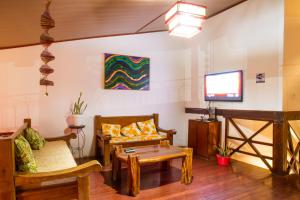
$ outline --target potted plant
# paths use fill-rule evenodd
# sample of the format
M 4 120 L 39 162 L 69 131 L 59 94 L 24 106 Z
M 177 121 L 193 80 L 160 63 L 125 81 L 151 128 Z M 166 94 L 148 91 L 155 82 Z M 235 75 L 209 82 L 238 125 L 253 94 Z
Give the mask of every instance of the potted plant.
M 70 114 L 67 118 L 67 122 L 69 126 L 79 126 L 84 125 L 84 118 L 83 114 L 87 107 L 87 104 L 81 99 L 82 97 L 82 92 L 80 92 L 80 94 L 77 100 L 74 104 L 71 105 L 70 110 L 71 116 Z
M 229 146 L 223 145 L 225 146 L 224 148 L 220 146 L 216 146 L 216 150 L 219 152 L 216 154 L 218 165 L 223 166 L 228 166 L 230 162 L 230 154 L 231 154 L 233 150 Z

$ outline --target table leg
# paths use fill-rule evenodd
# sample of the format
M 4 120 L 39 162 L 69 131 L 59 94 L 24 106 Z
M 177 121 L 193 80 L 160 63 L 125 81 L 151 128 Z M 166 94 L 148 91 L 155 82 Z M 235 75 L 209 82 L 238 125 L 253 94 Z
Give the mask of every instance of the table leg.
M 128 161 L 127 159 L 128 165 L 128 183 L 129 195 L 135 196 L 139 193 L 140 189 L 140 165 L 138 159 L 138 155 L 134 154 L 130 154 L 132 155 L 128 155 Z
M 192 181 L 193 176 L 192 175 L 192 165 L 193 153 L 193 149 L 191 148 L 185 148 L 183 149 L 186 154 L 186 155 L 183 159 L 182 166 L 182 170 L 181 183 L 186 184 L 190 184 Z
M 118 159 L 116 155 L 119 150 L 120 152 L 120 148 L 123 148 L 121 147 L 116 147 L 115 146 L 114 151 L 112 155 L 112 178 L 113 182 L 117 182 L 115 181 L 120 180 L 121 176 L 121 163 L 119 159 Z

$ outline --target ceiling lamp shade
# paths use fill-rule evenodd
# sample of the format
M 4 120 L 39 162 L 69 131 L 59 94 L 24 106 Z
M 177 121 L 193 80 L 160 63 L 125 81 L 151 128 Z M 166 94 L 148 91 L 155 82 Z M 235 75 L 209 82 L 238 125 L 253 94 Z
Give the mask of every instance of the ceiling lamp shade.
M 204 20 L 205 22 L 206 11 L 207 7 L 190 3 L 179 1 L 178 1 L 168 10 L 165 16 L 165 22 L 168 26 L 170 35 L 178 36 L 181 37 L 190 38 L 192 37 L 201 31 L 201 27 Z

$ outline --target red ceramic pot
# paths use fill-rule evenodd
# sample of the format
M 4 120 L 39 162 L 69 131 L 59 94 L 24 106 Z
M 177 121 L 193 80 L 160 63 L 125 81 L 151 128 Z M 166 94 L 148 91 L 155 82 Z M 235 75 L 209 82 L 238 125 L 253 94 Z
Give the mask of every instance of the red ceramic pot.
M 219 166 L 228 166 L 230 163 L 230 157 L 225 157 L 221 156 L 218 154 L 216 154 L 217 160 Z

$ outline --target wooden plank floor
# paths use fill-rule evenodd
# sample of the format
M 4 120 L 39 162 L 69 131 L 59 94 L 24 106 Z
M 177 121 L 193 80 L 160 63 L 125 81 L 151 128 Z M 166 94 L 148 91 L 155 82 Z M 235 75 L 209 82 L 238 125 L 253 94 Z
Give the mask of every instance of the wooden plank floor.
M 193 173 L 194 179 L 192 184 L 183 186 L 180 182 L 180 177 L 181 173 L 179 169 L 180 164 L 180 160 L 173 160 L 171 164 L 171 169 L 166 171 L 160 171 L 160 166 L 158 165 L 143 167 L 141 173 L 141 190 L 137 197 L 133 197 L 127 196 L 127 188 L 126 169 L 123 169 L 121 183 L 112 188 L 111 179 L 111 171 L 102 172 L 101 174 L 96 173 L 91 176 L 91 199 L 95 200 L 108 199 L 124 200 L 129 199 L 144 200 L 148 199 L 157 200 L 230 200 L 246 200 L 250 199 L 259 200 L 275 199 L 282 200 L 300 200 L 300 177 L 288 177 L 272 176 L 267 170 L 263 169 L 237 161 L 233 161 L 231 167 L 221 167 L 217 166 L 214 160 L 210 161 L 202 160 L 198 158 L 194 158 L 193 163 Z

